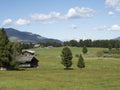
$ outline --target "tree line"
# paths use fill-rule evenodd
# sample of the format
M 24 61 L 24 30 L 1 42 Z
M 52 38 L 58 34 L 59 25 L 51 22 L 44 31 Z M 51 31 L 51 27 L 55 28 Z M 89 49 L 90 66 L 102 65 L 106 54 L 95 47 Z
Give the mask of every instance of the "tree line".
M 41 42 L 39 43 L 41 47 L 53 46 L 54 47 L 68 46 L 75 47 L 85 47 L 83 46 L 90 47 L 96 47 L 109 48 L 109 49 L 114 48 L 120 48 L 120 40 L 94 40 L 88 39 L 84 40 L 80 39 L 79 41 L 75 40 L 65 41 L 61 43 L 57 42 Z
M 57 42 L 41 42 L 39 43 L 41 47 L 53 46 L 54 47 L 60 47 L 64 44 Z
M 79 41 L 75 40 L 65 41 L 61 43 L 59 42 L 41 42 L 39 43 L 41 47 L 53 46 L 54 47 L 68 46 L 75 47 L 85 47 L 83 46 L 90 47 L 96 47 L 109 48 L 109 49 L 114 48 L 120 48 L 120 40 L 94 40 L 88 39 L 84 40 L 80 39 Z
M 81 39 L 78 41 L 74 40 L 66 41 L 64 43 L 65 46 L 78 47 L 85 47 L 83 46 L 90 47 L 97 47 L 110 48 L 120 48 L 120 40 L 93 40 L 93 41 L 90 39 L 83 40 Z
M 109 49 L 116 48 L 116 49 L 120 48 L 120 40 L 94 40 L 88 39 L 84 40 L 80 39 L 79 41 L 75 40 L 66 41 L 59 43 L 61 42 L 41 42 L 37 43 L 40 44 L 40 47 L 45 47 L 49 46 L 58 47 L 66 46 L 75 47 L 85 47 L 83 46 L 90 47 L 94 47 L 109 48 Z M 20 44 L 22 49 L 27 49 L 34 48 L 34 45 L 36 44 L 29 42 L 31 43 L 18 43 Z

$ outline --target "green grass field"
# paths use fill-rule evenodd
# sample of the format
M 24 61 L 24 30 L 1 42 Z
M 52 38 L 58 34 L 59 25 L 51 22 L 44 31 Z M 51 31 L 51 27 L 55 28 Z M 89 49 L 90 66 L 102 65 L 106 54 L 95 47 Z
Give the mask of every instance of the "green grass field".
M 25 70 L 17 71 L 0 71 L 0 90 L 120 90 L 120 62 L 119 58 L 100 58 L 96 57 L 96 52 L 101 50 L 105 50 L 102 48 L 88 48 L 88 54 L 84 55 L 83 56 L 85 61 L 86 67 L 83 69 L 81 69 L 77 68 L 76 63 L 77 65 L 77 59 L 75 56 L 76 54 L 80 54 L 81 52 L 81 48 L 71 48 L 74 57 L 73 60 L 73 64 L 72 68 L 74 68 L 74 70 L 64 70 L 64 66 L 60 64 L 61 60 L 60 56 L 62 48 L 55 48 L 47 49 L 43 48 L 41 49 L 34 49 L 36 52 L 37 57 L 39 60 L 39 68 L 30 68 Z

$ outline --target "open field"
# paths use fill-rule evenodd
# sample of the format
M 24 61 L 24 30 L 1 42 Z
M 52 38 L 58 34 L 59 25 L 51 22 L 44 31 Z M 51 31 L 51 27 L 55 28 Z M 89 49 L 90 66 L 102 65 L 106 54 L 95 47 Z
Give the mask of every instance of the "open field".
M 101 50 L 105 50 L 102 48 L 88 48 L 88 54 L 84 55 L 83 56 L 85 61 L 86 67 L 87 68 L 81 69 L 77 68 L 76 63 L 77 65 L 77 58 L 75 58 L 75 55 L 81 53 L 81 48 L 71 48 L 74 57 L 73 60 L 73 64 L 72 68 L 74 68 L 74 70 L 62 70 L 65 68 L 60 63 L 61 60 L 60 55 L 62 48 L 55 48 L 47 49 L 43 48 L 41 49 L 34 49 L 36 52 L 37 57 L 40 61 L 39 64 L 39 68 L 28 69 L 20 71 L 0 71 L 0 90 L 120 90 L 120 62 L 119 58 L 100 58 L 96 57 L 96 52 Z

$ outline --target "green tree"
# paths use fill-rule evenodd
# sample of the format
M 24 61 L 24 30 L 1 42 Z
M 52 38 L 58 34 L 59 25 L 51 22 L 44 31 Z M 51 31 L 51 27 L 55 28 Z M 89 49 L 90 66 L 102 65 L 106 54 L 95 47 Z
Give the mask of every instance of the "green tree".
M 83 54 L 86 54 L 88 51 L 86 46 L 85 45 L 82 49 Z
M 20 42 L 16 41 L 17 42 L 13 42 L 12 45 L 12 53 L 14 57 L 20 55 L 22 52 L 22 46 Z
M 6 33 L 3 28 L 1 29 L 0 30 L 0 68 L 7 68 L 5 69 L 13 68 L 11 66 L 12 58 L 11 51 L 12 53 L 11 46 L 11 45 L 7 36 Z
M 77 41 L 75 40 L 70 40 L 69 43 L 70 41 L 70 46 L 74 47 L 78 47 L 79 45 Z
M 68 68 L 72 66 L 72 58 L 73 58 L 71 50 L 66 46 L 67 47 L 64 47 L 61 53 L 61 57 L 62 61 L 61 64 L 63 64 L 66 68 L 64 69 L 70 69 Z
M 79 46 L 82 47 L 84 46 L 84 42 L 81 38 L 79 41 Z
M 85 40 L 84 41 L 84 46 L 91 47 L 92 45 L 92 40 L 91 39 L 87 39 Z
M 78 58 L 78 60 L 77 67 L 80 68 L 85 68 L 85 65 L 84 60 L 81 54 L 80 55 Z
M 109 42 L 108 47 L 109 51 L 111 51 L 112 47 L 112 46 Z

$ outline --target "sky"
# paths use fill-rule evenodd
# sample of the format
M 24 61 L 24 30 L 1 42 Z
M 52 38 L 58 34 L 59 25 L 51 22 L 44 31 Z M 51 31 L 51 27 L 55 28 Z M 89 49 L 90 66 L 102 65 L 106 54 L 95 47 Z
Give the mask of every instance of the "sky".
M 44 37 L 58 39 L 64 41 L 70 40 L 75 39 L 73 40 L 88 39 L 96 40 L 101 39 L 112 39 L 120 36 L 120 0 L 0 0 L 0 27 L 3 28 L 13 28 L 18 30 L 27 32 L 31 32 L 34 34 L 38 34 Z

